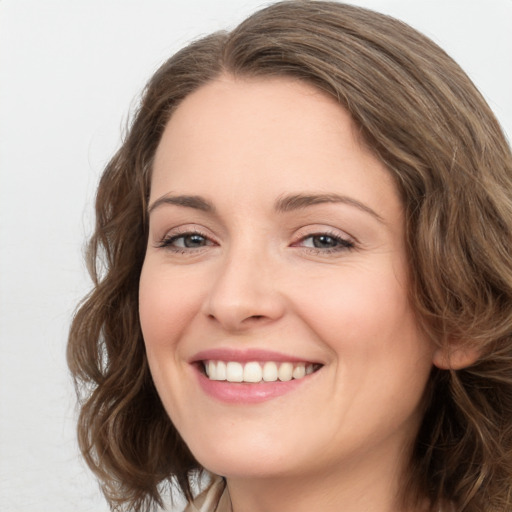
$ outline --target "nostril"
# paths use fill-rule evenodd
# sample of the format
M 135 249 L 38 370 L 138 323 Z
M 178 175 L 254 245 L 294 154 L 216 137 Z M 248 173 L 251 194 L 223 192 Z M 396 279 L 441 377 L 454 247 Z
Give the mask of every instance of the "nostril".
M 268 318 L 264 315 L 253 315 L 249 316 L 242 321 L 242 323 L 249 324 L 253 323 L 254 322 L 258 323 L 262 321 L 266 318 Z

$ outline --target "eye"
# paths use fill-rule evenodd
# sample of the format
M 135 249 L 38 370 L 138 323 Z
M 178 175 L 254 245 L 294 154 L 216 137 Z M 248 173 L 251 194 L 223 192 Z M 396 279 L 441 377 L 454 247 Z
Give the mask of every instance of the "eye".
M 163 248 L 168 248 L 172 250 L 182 251 L 198 249 L 207 246 L 215 245 L 208 237 L 198 232 L 186 232 L 188 233 L 183 233 L 167 236 L 158 244 L 158 247 Z
M 310 236 L 303 240 L 304 246 L 308 247 L 312 247 L 320 249 L 328 249 L 336 247 L 340 244 L 340 239 L 334 237 L 326 234 L 319 235 L 314 235 Z
M 172 245 L 177 247 L 190 248 L 196 248 L 201 247 L 207 244 L 207 239 L 199 234 L 194 233 L 192 234 L 182 235 L 173 237 L 172 241 Z
M 328 233 L 315 233 L 306 236 L 293 245 L 303 247 L 318 252 L 327 253 L 353 249 L 356 245 L 350 240 L 334 234 Z

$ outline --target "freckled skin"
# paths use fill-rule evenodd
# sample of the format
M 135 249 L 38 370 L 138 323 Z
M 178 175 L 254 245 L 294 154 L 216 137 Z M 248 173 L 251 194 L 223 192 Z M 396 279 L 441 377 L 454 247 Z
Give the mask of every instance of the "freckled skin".
M 420 403 L 432 364 L 433 348 L 420 331 L 407 298 L 408 270 L 404 245 L 403 213 L 396 188 L 386 168 L 357 140 L 356 129 L 348 114 L 333 100 L 305 84 L 285 79 L 235 80 L 226 76 L 202 87 L 184 100 L 168 123 L 156 154 L 149 203 L 167 194 L 201 196 L 214 206 L 215 212 L 164 203 L 151 212 L 148 248 L 140 280 L 140 316 L 151 372 L 166 410 L 198 461 L 209 470 L 227 477 L 235 511 L 339 510 L 341 501 L 347 511 L 397 511 L 394 495 L 407 459 L 407 448 L 415 435 L 422 415 Z M 197 383 L 197 371 L 189 363 L 195 353 L 213 348 L 273 350 L 323 364 L 322 368 L 295 391 L 259 404 L 226 404 L 208 397 Z M 378 214 L 381 219 L 348 203 L 323 203 L 281 213 L 273 208 L 280 196 L 295 194 L 338 194 L 358 201 Z M 192 238 L 187 233 L 200 233 L 200 238 Z

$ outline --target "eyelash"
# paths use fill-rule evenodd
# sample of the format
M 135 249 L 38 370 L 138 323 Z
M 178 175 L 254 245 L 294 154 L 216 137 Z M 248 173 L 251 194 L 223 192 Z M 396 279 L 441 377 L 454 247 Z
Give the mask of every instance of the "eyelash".
M 202 250 L 206 247 L 215 245 L 211 238 L 198 230 L 194 230 L 175 234 L 164 237 L 157 245 L 157 247 L 166 249 L 178 254 L 188 254 Z M 330 254 L 353 250 L 355 247 L 355 243 L 347 238 L 344 238 L 333 232 L 325 231 L 308 234 L 300 238 L 298 241 L 293 243 L 291 247 L 301 247 L 297 244 L 303 243 L 307 240 L 321 237 L 325 237 L 330 239 L 338 245 L 328 248 L 308 247 L 302 247 L 309 253 L 325 255 Z M 206 243 L 199 247 L 182 247 L 172 246 L 178 240 L 196 236 L 203 238 Z
M 192 252 L 196 252 L 203 249 L 208 246 L 213 245 L 211 239 L 206 235 L 197 230 L 193 230 L 166 236 L 158 243 L 157 247 L 166 249 L 179 254 L 184 254 Z M 180 247 L 171 245 L 180 239 L 184 239 L 187 237 L 192 237 L 194 236 L 198 236 L 202 238 L 207 242 L 211 242 L 203 246 L 194 248 Z
M 329 238 L 338 245 L 334 247 L 326 248 L 307 247 L 303 247 L 309 252 L 315 254 L 322 254 L 322 255 L 342 252 L 345 251 L 349 251 L 355 248 L 355 243 L 349 239 L 341 237 L 339 234 L 333 232 L 325 231 L 320 232 L 311 233 L 299 239 L 300 240 L 292 245 L 297 247 L 297 243 L 304 243 L 306 240 L 315 238 L 324 237 Z

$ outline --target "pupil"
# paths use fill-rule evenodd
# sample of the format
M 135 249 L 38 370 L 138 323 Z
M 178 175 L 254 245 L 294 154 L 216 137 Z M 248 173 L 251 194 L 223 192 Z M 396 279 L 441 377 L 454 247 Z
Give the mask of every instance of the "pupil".
M 186 237 L 185 236 L 184 243 L 185 247 L 190 248 L 199 247 L 197 246 L 202 246 L 204 242 L 204 238 L 200 235 L 190 235 Z
M 333 237 L 326 235 L 321 235 L 314 238 L 314 246 L 317 248 L 335 247 L 337 242 L 336 241 Z

